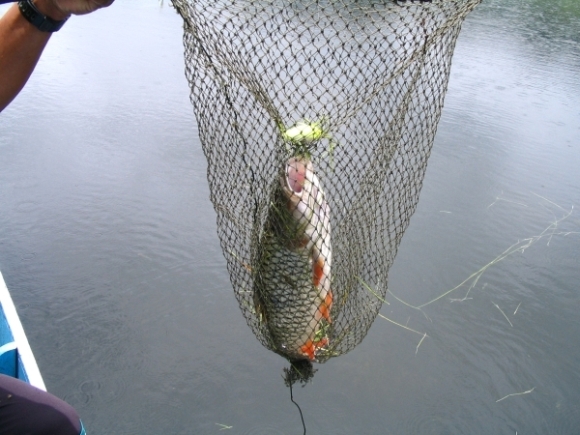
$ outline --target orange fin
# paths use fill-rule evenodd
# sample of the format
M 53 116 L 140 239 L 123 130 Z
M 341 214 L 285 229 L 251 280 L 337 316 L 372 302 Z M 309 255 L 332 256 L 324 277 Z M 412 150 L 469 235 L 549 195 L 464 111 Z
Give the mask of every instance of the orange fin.
M 313 284 L 316 288 L 317 287 L 319 286 L 324 276 L 324 270 L 323 272 L 324 265 L 324 261 L 322 257 L 318 257 L 316 261 L 313 266 Z
M 316 357 L 315 354 L 317 350 L 327 345 L 328 345 L 328 338 L 325 337 L 319 341 L 315 342 L 309 339 L 304 345 L 300 347 L 300 351 L 303 355 L 307 356 L 310 361 L 314 361 Z
M 308 340 L 304 345 L 300 347 L 300 352 L 304 355 L 308 357 L 308 359 L 312 361 L 315 360 L 315 354 L 316 348 L 313 341 L 312 340 Z
M 324 301 L 321 304 L 319 308 L 322 318 L 326 319 L 329 323 L 331 323 L 331 319 L 330 312 L 332 305 L 333 298 L 332 293 L 328 291 Z

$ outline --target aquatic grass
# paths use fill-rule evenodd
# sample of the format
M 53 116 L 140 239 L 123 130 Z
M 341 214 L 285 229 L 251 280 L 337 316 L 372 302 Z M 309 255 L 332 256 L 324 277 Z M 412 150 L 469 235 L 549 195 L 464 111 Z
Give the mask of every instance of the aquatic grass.
M 390 304 L 387 300 L 383 298 L 372 289 L 360 276 L 355 277 L 358 279 L 361 284 L 379 300 L 384 303 L 388 305 L 390 305 Z M 377 282 L 377 286 L 378 288 L 378 284 Z
M 508 317 L 502 309 L 497 304 L 492 302 L 492 303 L 502 314 L 506 320 L 507 320 L 511 327 L 513 327 L 513 325 L 509 318 Z
M 535 387 L 523 392 L 513 393 L 507 395 L 497 400 L 496 399 L 496 403 L 500 402 L 510 397 L 519 396 L 529 394 L 535 390 Z
M 551 204 L 555 206 L 561 210 L 565 212 L 567 212 L 567 210 L 562 207 L 558 204 L 552 201 L 545 197 L 534 192 L 532 192 L 532 194 Z
M 423 343 L 424 339 L 428 337 L 429 336 L 425 333 L 419 342 L 417 346 L 415 352 L 415 356 L 418 352 L 419 348 L 419 346 Z
M 420 332 L 411 328 L 407 326 L 397 322 L 379 313 L 378 316 L 396 325 L 411 332 L 415 333 L 419 335 L 426 335 L 426 333 Z M 420 340 L 423 341 L 423 339 Z
M 508 257 L 519 252 L 523 254 L 525 250 L 541 240 L 548 239 L 547 247 L 554 236 L 559 236 L 580 235 L 580 231 L 557 231 L 560 224 L 571 216 L 574 210 L 573 205 L 569 211 L 563 208 L 557 204 L 539 195 L 535 195 L 566 212 L 561 218 L 554 217 L 554 221 L 549 224 L 542 232 L 537 235 L 515 242 L 491 261 L 470 275 L 459 284 L 434 298 L 420 305 L 414 305 L 405 301 L 394 293 L 389 289 L 386 290 L 395 300 L 410 308 L 420 311 L 428 318 L 423 309 L 431 305 L 462 288 L 467 284 L 470 284 L 463 298 L 455 299 L 451 299 L 451 302 L 462 302 L 468 300 L 468 296 L 483 274 L 491 267 L 499 263 Z
M 501 191 L 500 196 L 497 196 L 493 202 L 487 206 L 487 209 L 491 208 L 494 205 L 499 201 L 507 202 L 513 204 L 520 205 L 524 207 L 529 207 L 528 205 L 520 202 L 514 201 L 501 197 L 502 194 L 503 196 L 503 191 Z
M 423 333 L 413 329 L 407 326 L 397 322 L 385 316 L 378 312 L 378 316 L 387 321 L 391 323 L 404 329 L 419 335 L 423 335 L 416 347 L 415 354 L 415 356 L 418 352 L 420 346 L 423 342 L 428 336 L 427 333 Z
M 407 326 L 397 322 L 385 316 L 378 312 L 378 316 L 387 321 L 391 323 L 404 329 L 422 336 L 422 337 L 418 344 L 416 348 L 415 354 L 417 354 L 419 347 L 423 342 L 428 335 L 426 333 L 420 332 Z M 356 277 L 363 286 L 380 301 L 389 305 L 391 304 L 387 301 L 378 294 L 359 276 Z M 408 323 L 409 318 L 406 322 Z
M 554 236 L 580 235 L 580 231 L 558 231 L 562 222 L 569 218 L 573 214 L 574 206 L 567 210 L 555 203 L 541 196 L 536 194 L 541 199 L 557 207 L 565 213 L 559 218 L 554 215 L 554 220 L 542 231 L 537 235 L 515 242 L 488 263 L 470 275 L 459 284 L 434 298 L 420 305 L 414 305 L 406 301 L 387 288 L 387 293 L 391 295 L 394 300 L 409 308 L 420 311 L 424 315 L 427 320 L 432 321 L 423 309 L 437 302 L 468 285 L 465 295 L 461 298 L 450 298 L 450 302 L 462 302 L 473 299 L 469 296 L 471 291 L 475 288 L 483 274 L 491 267 L 499 263 L 508 257 L 518 252 L 522 253 L 538 241 L 548 239 L 547 247 Z M 418 352 L 419 348 L 428 335 L 401 324 L 379 313 L 378 316 L 404 329 L 422 336 L 415 350 L 416 355 Z M 359 277 L 357 278 L 365 288 L 377 298 L 383 302 L 388 302 L 383 298 L 370 286 Z M 512 328 L 513 324 L 507 315 L 497 303 L 491 303 L 500 311 Z M 498 400 L 498 402 L 512 396 L 531 393 L 533 389 L 520 393 L 513 393 Z M 522 303 L 521 300 L 512 314 L 516 315 Z M 525 206 L 525 204 L 512 201 L 507 201 L 515 204 Z M 482 285 L 482 289 L 486 289 L 487 283 Z M 497 197 L 496 201 L 503 198 Z

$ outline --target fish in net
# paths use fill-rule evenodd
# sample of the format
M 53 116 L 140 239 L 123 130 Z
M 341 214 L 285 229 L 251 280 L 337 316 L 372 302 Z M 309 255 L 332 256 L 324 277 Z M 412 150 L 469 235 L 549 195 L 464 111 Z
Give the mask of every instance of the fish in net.
M 202 146 L 207 159 L 210 196 L 217 215 L 218 234 L 235 294 L 244 317 L 261 344 L 289 359 L 322 362 L 351 350 L 364 339 L 382 304 L 387 290 L 388 273 L 405 230 L 416 207 L 447 88 L 453 50 L 464 18 L 481 0 L 384 1 L 360 0 L 171 0 L 184 21 L 185 65 Z

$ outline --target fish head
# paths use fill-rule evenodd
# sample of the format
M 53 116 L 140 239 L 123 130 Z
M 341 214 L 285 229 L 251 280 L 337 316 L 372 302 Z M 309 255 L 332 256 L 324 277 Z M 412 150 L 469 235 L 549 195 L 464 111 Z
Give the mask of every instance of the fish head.
M 318 189 L 316 185 L 312 182 L 314 173 L 312 164 L 309 159 L 301 157 L 291 157 L 286 163 L 281 179 L 282 190 L 288 199 L 295 205 L 302 201 L 307 202 L 310 197 L 316 198 Z

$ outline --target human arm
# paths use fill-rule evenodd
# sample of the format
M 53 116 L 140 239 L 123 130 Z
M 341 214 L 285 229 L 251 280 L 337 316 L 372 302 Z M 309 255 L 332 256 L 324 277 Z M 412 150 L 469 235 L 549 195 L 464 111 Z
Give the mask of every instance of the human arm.
M 24 86 L 35 67 L 52 33 L 40 31 L 24 18 L 19 9 L 18 4 L 14 3 L 0 19 L 0 112 L 11 102 Z M 56 21 L 66 20 L 71 14 L 85 14 L 110 5 L 114 0 L 34 0 L 35 5 L 39 12 Z

